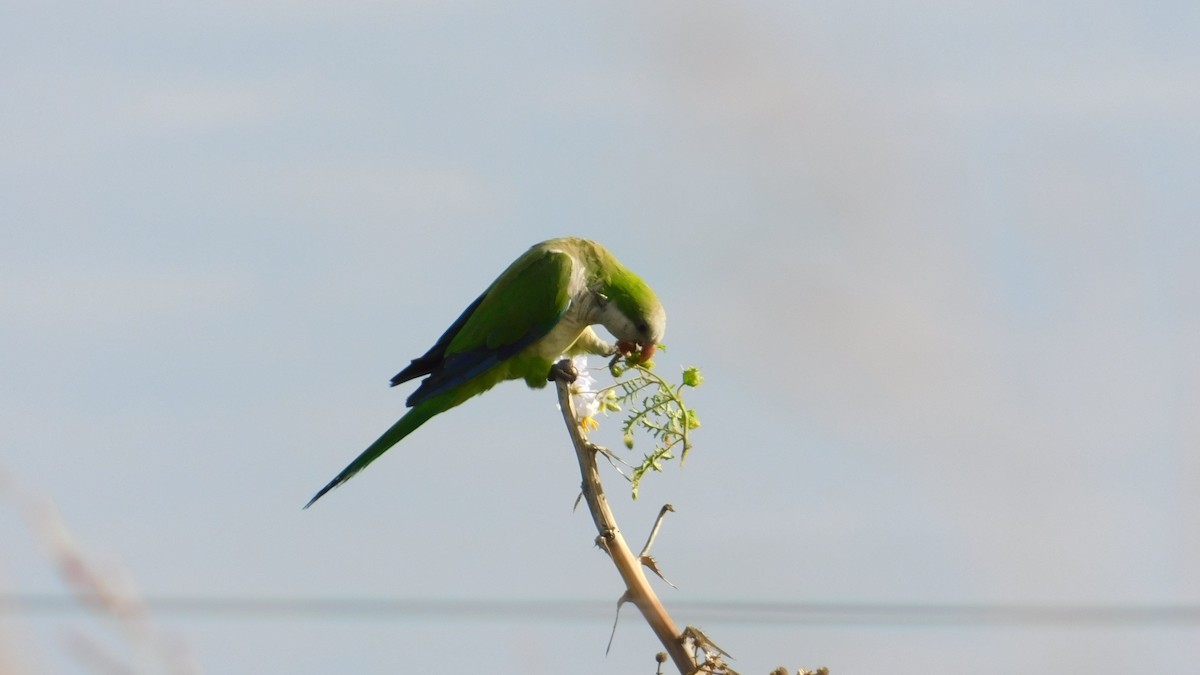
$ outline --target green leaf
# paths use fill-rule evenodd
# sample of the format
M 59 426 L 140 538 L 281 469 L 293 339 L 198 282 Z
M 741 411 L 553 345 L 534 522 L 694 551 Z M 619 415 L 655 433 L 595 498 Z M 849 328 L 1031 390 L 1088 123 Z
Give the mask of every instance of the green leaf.
M 647 434 L 654 442 L 654 448 L 632 472 L 631 479 L 633 499 L 637 499 L 641 481 L 648 472 L 662 472 L 665 462 L 675 458 L 675 448 L 681 448 L 680 464 L 692 447 L 689 432 L 701 425 L 694 409 L 686 407 L 681 394 L 685 388 L 697 386 L 704 381 L 698 368 L 690 367 L 683 372 L 681 382 L 677 385 L 670 384 L 653 372 L 653 363 L 639 364 L 630 360 L 615 359 L 610 365 L 610 369 L 617 381 L 602 398 L 602 410 L 624 410 L 626 415 L 622 425 L 623 441 L 627 448 L 633 449 L 636 433 Z

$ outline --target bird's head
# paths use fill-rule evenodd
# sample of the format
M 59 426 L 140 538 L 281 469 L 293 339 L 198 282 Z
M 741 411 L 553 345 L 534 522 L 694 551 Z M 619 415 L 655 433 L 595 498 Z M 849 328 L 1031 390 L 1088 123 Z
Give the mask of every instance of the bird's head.
M 628 354 L 637 353 L 639 362 L 644 364 L 652 357 L 665 332 L 665 312 L 657 297 L 645 282 L 628 270 L 620 269 L 611 276 L 597 294 L 598 321 L 616 338 L 618 351 Z

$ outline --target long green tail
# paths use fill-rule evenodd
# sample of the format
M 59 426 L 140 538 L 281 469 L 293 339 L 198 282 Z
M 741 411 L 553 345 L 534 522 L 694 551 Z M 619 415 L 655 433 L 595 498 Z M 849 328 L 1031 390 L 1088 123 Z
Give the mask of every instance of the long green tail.
M 307 503 L 304 508 L 308 508 L 329 491 L 348 480 L 428 420 L 445 409 L 444 401 L 431 399 L 416 406 L 410 410 L 345 468 Z

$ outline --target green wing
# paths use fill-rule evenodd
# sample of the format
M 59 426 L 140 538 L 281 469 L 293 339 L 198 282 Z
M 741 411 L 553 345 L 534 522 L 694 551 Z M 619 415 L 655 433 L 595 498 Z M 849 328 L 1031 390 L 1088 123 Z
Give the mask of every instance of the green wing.
M 568 254 L 535 247 L 516 260 L 459 318 L 452 327 L 457 332 L 444 334 L 434 348 L 413 363 L 429 375 L 409 398 L 406 404 L 413 406 L 467 383 L 511 358 L 550 332 L 570 306 L 569 286 L 574 262 Z M 407 368 L 394 381 L 407 373 Z

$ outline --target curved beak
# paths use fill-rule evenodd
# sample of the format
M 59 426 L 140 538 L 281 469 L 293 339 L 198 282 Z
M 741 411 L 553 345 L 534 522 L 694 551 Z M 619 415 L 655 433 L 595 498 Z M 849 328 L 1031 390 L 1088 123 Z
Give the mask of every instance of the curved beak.
M 655 352 L 657 347 L 657 343 L 653 342 L 642 343 L 638 343 L 640 354 L 638 361 L 641 364 L 645 364 L 651 359 Z
M 636 354 L 638 355 L 637 364 L 644 364 L 649 361 L 655 352 L 658 344 L 654 342 L 648 342 L 644 343 L 640 342 L 626 341 L 622 340 L 617 342 L 616 346 L 619 353 L 625 356 Z

